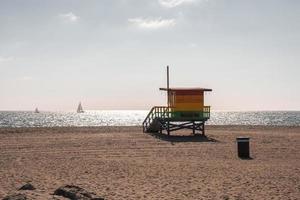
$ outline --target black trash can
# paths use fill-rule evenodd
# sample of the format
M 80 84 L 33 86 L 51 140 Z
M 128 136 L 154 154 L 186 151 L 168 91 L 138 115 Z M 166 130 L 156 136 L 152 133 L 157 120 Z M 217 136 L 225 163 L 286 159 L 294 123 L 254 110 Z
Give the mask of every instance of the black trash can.
M 248 137 L 238 137 L 236 138 L 237 142 L 238 156 L 238 157 L 248 159 L 246 158 L 250 158 L 249 143 L 250 138 Z

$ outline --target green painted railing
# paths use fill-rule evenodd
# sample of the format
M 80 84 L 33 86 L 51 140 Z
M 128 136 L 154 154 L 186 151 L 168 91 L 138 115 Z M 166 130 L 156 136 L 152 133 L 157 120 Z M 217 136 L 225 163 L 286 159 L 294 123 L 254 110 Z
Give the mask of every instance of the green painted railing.
M 209 119 L 210 117 L 210 106 L 205 106 L 204 105 L 203 110 L 199 111 L 172 111 L 172 107 L 171 110 L 171 118 L 175 118 L 181 121 L 186 120 L 191 120 L 196 119 L 194 120 Z

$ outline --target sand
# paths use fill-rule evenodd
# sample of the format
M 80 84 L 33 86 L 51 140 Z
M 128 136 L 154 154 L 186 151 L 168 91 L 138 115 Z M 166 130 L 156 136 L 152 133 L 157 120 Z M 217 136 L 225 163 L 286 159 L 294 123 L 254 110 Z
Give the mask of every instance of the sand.
M 109 127 L 87 128 L 44 128 L 0 129 L 0 199 L 9 194 L 15 193 L 18 188 L 29 181 L 38 189 L 31 191 L 23 191 L 31 199 L 60 199 L 52 195 L 55 189 L 65 184 L 74 184 L 105 198 L 113 200 L 128 199 L 300 199 L 300 127 L 228 126 L 212 126 L 207 128 L 208 139 L 185 137 L 161 138 L 142 133 L 141 127 Z M 239 136 L 251 136 L 251 160 L 242 160 L 237 157 L 235 138 Z M 191 131 L 185 131 L 177 134 L 189 135 Z

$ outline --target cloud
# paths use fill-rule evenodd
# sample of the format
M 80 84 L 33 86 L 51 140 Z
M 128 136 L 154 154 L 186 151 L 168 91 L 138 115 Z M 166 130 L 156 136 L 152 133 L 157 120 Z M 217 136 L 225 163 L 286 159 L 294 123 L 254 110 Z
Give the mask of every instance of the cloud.
M 13 61 L 14 59 L 15 58 L 11 56 L 7 57 L 0 56 L 0 63 L 3 62 Z
M 132 19 L 128 19 L 128 23 L 129 22 L 136 25 L 141 28 L 146 29 L 156 29 L 168 27 L 174 26 L 176 23 L 175 24 L 175 19 L 163 19 L 159 18 L 157 19 L 153 19 L 135 18 L 130 18 Z
M 198 1 L 196 0 L 158 0 L 159 4 L 165 7 L 170 8 L 176 7 L 183 4 L 188 3 L 192 3 Z
M 81 18 L 77 16 L 71 12 L 70 13 L 62 14 L 59 15 L 60 18 L 65 22 L 75 23 Z
M 29 76 L 25 76 L 18 78 L 18 80 L 23 81 L 29 81 L 33 80 L 33 77 Z
M 21 79 L 25 81 L 32 80 L 33 78 L 29 76 L 25 76 L 21 78 Z
M 198 46 L 198 44 L 194 43 L 190 43 L 189 42 L 188 47 L 193 48 L 199 47 Z

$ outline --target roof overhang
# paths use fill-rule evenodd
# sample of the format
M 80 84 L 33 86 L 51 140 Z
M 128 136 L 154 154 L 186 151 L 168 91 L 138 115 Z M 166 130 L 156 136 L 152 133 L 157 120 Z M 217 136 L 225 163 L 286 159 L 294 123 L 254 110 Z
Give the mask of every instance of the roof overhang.
M 197 88 L 199 87 L 191 88 L 184 88 L 179 87 L 175 88 L 168 88 L 170 89 L 164 88 L 159 88 L 160 90 L 165 91 L 197 91 L 201 92 L 200 91 L 204 92 L 209 91 L 209 92 L 213 90 L 212 89 L 206 88 Z

